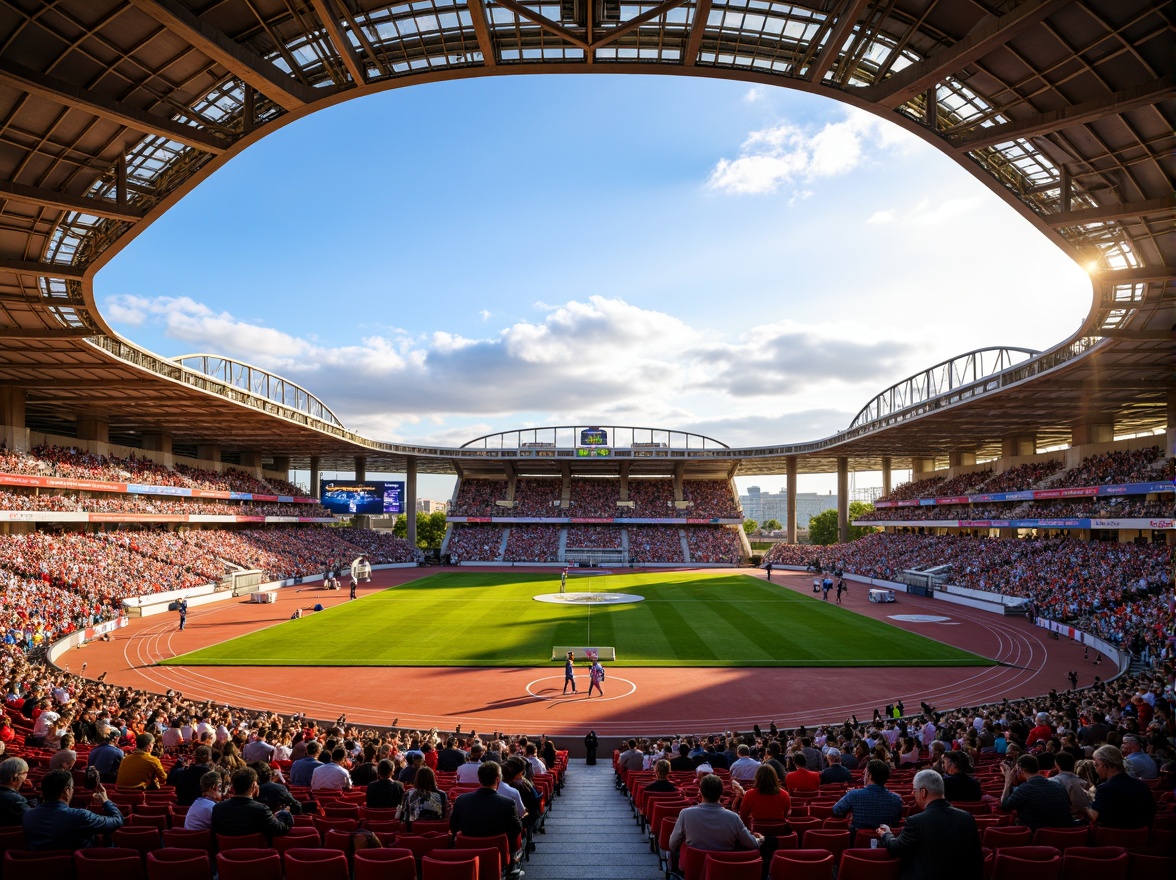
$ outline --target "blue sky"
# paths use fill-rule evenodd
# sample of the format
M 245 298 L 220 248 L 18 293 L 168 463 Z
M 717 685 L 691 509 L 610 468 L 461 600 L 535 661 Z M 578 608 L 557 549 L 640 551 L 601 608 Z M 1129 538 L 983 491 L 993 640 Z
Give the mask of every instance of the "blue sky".
M 766 87 L 681 77 L 512 77 L 419 86 L 352 101 L 285 127 L 237 157 L 132 242 L 95 279 L 99 306 L 117 332 L 164 356 L 203 351 L 236 356 L 299 382 L 324 399 L 350 427 L 377 439 L 459 443 L 488 432 L 535 425 L 606 422 L 697 430 L 735 446 L 814 439 L 844 427 L 873 393 L 921 368 L 974 348 L 1003 343 L 1044 349 L 1075 331 L 1090 303 L 1086 274 L 989 191 L 937 151 L 890 124 L 827 99 Z M 423 494 L 448 494 L 444 482 L 423 483 Z M 812 477 L 800 488 L 823 491 L 832 482 Z M 767 490 L 783 481 L 757 478 Z

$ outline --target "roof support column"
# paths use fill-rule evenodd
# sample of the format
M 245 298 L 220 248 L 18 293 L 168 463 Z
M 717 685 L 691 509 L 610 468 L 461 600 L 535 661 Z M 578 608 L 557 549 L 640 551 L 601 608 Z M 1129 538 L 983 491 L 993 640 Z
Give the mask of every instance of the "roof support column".
M 221 449 L 219 445 L 215 444 L 197 444 L 197 458 L 203 461 L 221 463 Z
M 1109 443 L 1113 441 L 1113 423 L 1096 419 L 1078 419 L 1072 423 L 1071 447 L 1075 447 L 1103 443 Z
M 788 544 L 797 544 L 797 506 L 796 499 L 797 493 L 796 489 L 797 483 L 798 459 L 794 456 L 787 456 L 786 461 L 786 516 L 785 527 Z
M 168 455 L 172 454 L 173 448 L 173 441 L 170 433 L 161 431 L 157 432 L 144 432 L 141 437 L 143 450 L 158 452 Z
M 309 493 L 312 497 L 321 498 L 320 486 L 321 478 L 321 461 L 320 456 L 315 455 L 311 455 L 309 463 Z
M 405 496 L 406 525 L 407 531 L 406 538 L 415 549 L 417 542 L 417 461 L 416 456 L 407 456 L 406 460 L 405 473 L 406 477 Z
M 849 501 L 848 476 L 848 457 L 841 456 L 837 457 L 837 501 L 838 523 L 838 542 L 847 543 L 849 539 L 849 519 L 848 515 Z
M 0 387 L 0 437 L 8 449 L 21 452 L 29 451 L 29 437 L 26 425 L 26 401 L 27 397 L 25 389 L 16 387 Z M 1173 420 L 1169 419 L 1169 425 Z
M 1031 456 L 1036 454 L 1036 433 L 1008 435 L 1002 438 L 1002 458 L 1010 458 L 1024 456 Z
M 356 455 L 354 461 L 354 479 L 358 482 L 366 481 L 366 456 Z
M 290 457 L 283 455 L 273 455 L 272 471 L 283 474 L 283 479 L 289 482 Z
M 883 496 L 889 495 L 892 490 L 892 460 L 890 456 L 883 456 L 881 460 L 882 488 L 882 492 Z
M 959 450 L 949 451 L 949 467 L 954 468 L 973 465 L 976 463 L 976 456 L 974 451 Z
M 92 441 L 103 444 L 109 443 L 109 424 L 107 420 L 96 416 L 82 416 L 77 419 L 77 436 L 79 440 Z
M 935 470 L 935 462 L 934 458 L 928 457 L 916 457 L 911 458 L 912 482 L 926 477 Z
M 254 451 L 242 451 L 240 454 L 240 467 L 253 470 L 260 474 L 262 463 L 262 453 Z

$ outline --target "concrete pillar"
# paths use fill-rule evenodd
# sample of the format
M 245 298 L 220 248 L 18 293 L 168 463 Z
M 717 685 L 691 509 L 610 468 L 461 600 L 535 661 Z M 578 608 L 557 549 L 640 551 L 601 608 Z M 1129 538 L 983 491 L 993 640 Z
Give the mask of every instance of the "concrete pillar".
M 935 459 L 930 457 L 912 457 L 911 462 L 912 478 L 912 482 L 928 477 L 935 469 Z
M 1006 436 L 1002 438 L 1002 458 L 1008 458 L 1034 455 L 1036 451 L 1036 444 L 1037 438 L 1035 433 L 1025 433 Z
M 788 544 L 797 544 L 797 482 L 798 460 L 795 456 L 787 456 L 786 461 L 786 519 L 785 526 Z
M 173 453 L 173 443 L 172 436 L 168 433 L 162 432 L 144 432 L 142 435 L 142 448 L 145 450 L 159 452 L 169 455 Z
M 976 456 L 974 451 L 954 450 L 949 453 L 949 467 L 954 468 L 976 464 Z
M 81 440 L 94 441 L 100 443 L 109 443 L 109 424 L 105 419 L 94 416 L 82 416 L 77 419 L 77 438 Z
M 290 457 L 285 455 L 273 455 L 273 461 L 272 470 L 283 474 L 285 479 L 289 482 L 290 461 Z
M 220 463 L 221 459 L 221 449 L 218 444 L 197 444 L 197 458 L 203 461 L 214 462 Z
M 881 461 L 882 475 L 882 487 L 883 495 L 889 495 L 892 490 L 892 460 L 890 456 L 883 456 Z
M 311 455 L 309 463 L 309 485 L 308 489 L 310 497 L 321 498 L 320 488 L 321 474 L 320 457 L 316 455 Z
M 843 543 L 848 542 L 849 538 L 849 525 L 848 512 L 849 504 L 848 471 L 848 458 L 840 455 L 837 459 L 837 484 L 838 540 Z
M 8 449 L 21 452 L 28 452 L 29 442 L 26 421 L 26 391 L 22 388 L 6 387 L 0 389 L 0 436 Z
M 1100 443 L 1108 443 L 1113 441 L 1113 423 L 1097 419 L 1084 419 L 1073 421 L 1072 428 L 1071 446 L 1082 446 Z
M 260 470 L 262 466 L 262 453 L 254 451 L 242 451 L 240 454 L 240 467 L 245 468 Z
M 406 467 L 405 506 L 407 514 L 407 539 L 411 545 L 415 547 L 417 542 L 416 514 L 417 502 L 417 461 L 415 457 L 410 456 L 406 458 Z
M 362 481 L 366 480 L 366 456 L 356 455 L 354 462 L 354 479 L 357 481 Z

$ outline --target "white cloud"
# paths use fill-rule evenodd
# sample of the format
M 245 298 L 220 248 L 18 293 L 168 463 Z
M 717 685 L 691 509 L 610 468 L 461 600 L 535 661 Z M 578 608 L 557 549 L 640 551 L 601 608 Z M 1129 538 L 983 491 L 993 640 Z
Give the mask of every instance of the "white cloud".
M 488 310 L 484 309 L 479 312 L 482 321 L 484 322 L 488 321 L 492 317 L 493 313 Z
M 848 173 L 868 160 L 868 150 L 914 149 L 918 140 L 894 125 L 864 111 L 851 108 L 840 121 L 827 123 L 817 130 L 785 120 L 769 128 L 751 132 L 741 146 L 739 156 L 733 159 L 723 158 L 717 162 L 708 180 L 709 189 L 730 194 L 774 193 L 789 186 Z
M 881 210 L 873 213 L 865 222 L 869 225 L 883 225 L 893 223 L 897 217 L 893 210 Z
M 760 86 L 751 86 L 743 97 L 743 101 L 747 103 L 755 103 L 763 100 L 765 96 L 765 89 Z
M 313 341 L 212 309 L 188 298 L 115 296 L 102 304 L 107 314 L 122 313 L 156 325 L 186 351 L 205 351 L 235 357 L 296 381 L 321 398 L 349 426 L 376 439 L 407 439 L 458 444 L 492 430 L 492 420 L 509 420 L 511 425 L 591 422 L 685 426 L 713 421 L 749 443 L 780 441 L 781 418 L 762 420 L 763 406 L 771 405 L 773 413 L 827 407 L 831 396 L 846 395 L 846 411 L 868 399 L 881 374 L 899 376 L 911 351 L 908 343 L 849 324 L 802 325 L 792 320 L 761 325 L 733 340 L 720 339 L 709 327 L 695 327 L 664 312 L 641 308 L 618 298 L 595 296 L 550 307 L 534 320 L 520 320 L 482 339 L 438 331 L 414 337 L 370 335 L 345 346 Z M 803 430 L 787 430 L 785 437 L 807 439 Z

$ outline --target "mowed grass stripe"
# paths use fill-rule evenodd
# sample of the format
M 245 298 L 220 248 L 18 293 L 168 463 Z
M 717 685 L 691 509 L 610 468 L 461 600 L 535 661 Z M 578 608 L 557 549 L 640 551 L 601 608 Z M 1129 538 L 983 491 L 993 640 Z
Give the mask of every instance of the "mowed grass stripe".
M 555 644 L 588 644 L 588 617 L 591 612 L 591 645 L 616 647 L 618 657 L 613 666 L 991 666 L 991 661 L 885 623 L 743 575 L 697 573 L 642 573 L 568 580 L 570 590 L 637 593 L 647 601 L 619 606 L 564 606 L 532 601 L 535 594 L 558 591 L 558 578 L 546 573 L 444 572 L 347 603 L 163 662 L 176 665 L 406 666 L 532 666 L 548 664 Z

